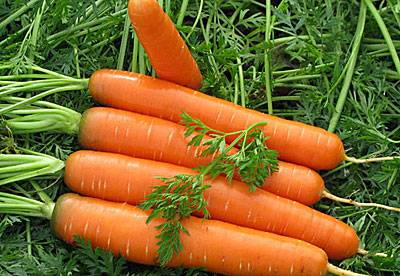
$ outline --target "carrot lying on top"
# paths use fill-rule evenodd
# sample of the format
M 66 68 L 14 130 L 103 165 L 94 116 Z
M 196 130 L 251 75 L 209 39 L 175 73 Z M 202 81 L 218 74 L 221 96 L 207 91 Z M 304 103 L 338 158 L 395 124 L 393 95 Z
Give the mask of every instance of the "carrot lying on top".
M 166 266 L 173 267 L 178 267 L 182 266 L 188 268 L 203 267 L 208 271 L 228 275 L 306 275 L 315 276 L 326 275 L 327 271 L 340 275 L 362 275 L 343 270 L 328 263 L 326 254 L 320 249 L 303 241 L 211 220 L 204 221 L 198 218 L 190 217 L 184 221 L 185 227 L 191 232 L 193 236 L 181 235 L 184 247 L 182 253 L 172 259 Z M 98 199 L 84 197 L 74 194 L 65 194 L 58 198 L 56 203 L 51 202 L 45 203 L 32 199 L 10 194 L 0 193 L 0 213 L 4 213 L 34 217 L 40 217 L 49 219 L 54 233 L 61 239 L 68 243 L 75 244 L 75 237 L 81 237 L 86 241 L 90 241 L 94 248 L 101 248 L 111 252 L 116 255 L 121 255 L 128 260 L 133 262 L 150 265 L 157 265 L 156 225 L 161 221 L 155 221 L 150 224 L 145 224 L 149 213 L 130 205 L 105 201 Z M 226 241 L 222 247 L 221 240 Z M 11 207 L 9 202 L 13 203 Z
M 242 226 L 300 239 L 315 245 L 324 250 L 330 259 L 340 260 L 350 257 L 358 252 L 359 242 L 357 235 L 353 229 L 341 221 L 303 205 L 262 190 L 250 192 L 246 184 L 234 180 L 230 186 L 222 176 L 206 183 L 212 186 L 204 191 L 204 196 L 207 202 L 207 208 L 211 218 Z M 126 202 L 137 205 L 143 202 L 146 195 L 150 194 L 155 186 L 165 185 L 165 183 L 156 176 L 170 177 L 180 174 L 188 174 L 193 175 L 197 173 L 190 169 L 170 164 L 135 158 L 117 154 L 91 151 L 78 151 L 69 156 L 66 162 L 64 180 L 70 189 L 81 194 L 102 199 L 120 202 Z
M 158 77 L 165 80 L 195 89 L 201 88 L 202 76 L 196 62 L 193 58 L 187 46 L 179 34 L 174 24 L 166 13 L 162 9 L 156 0 L 130 0 L 128 6 L 129 17 L 136 33 L 149 58 L 152 65 L 156 72 Z
M 245 128 L 254 123 L 264 121 L 268 124 L 262 128 L 267 136 L 271 138 L 267 140 L 268 147 L 279 151 L 279 159 L 307 166 L 314 169 L 330 169 L 336 167 L 339 162 L 343 161 L 345 156 L 343 145 L 339 137 L 320 128 L 293 121 L 286 120 L 242 107 L 227 101 L 206 95 L 191 89 L 143 75 L 123 71 L 103 69 L 95 72 L 91 77 L 89 83 L 89 89 L 91 94 L 96 101 L 102 104 L 158 117 L 176 122 L 181 122 L 180 113 L 185 112 L 195 118 L 199 119 L 209 127 L 226 132 L 231 132 Z

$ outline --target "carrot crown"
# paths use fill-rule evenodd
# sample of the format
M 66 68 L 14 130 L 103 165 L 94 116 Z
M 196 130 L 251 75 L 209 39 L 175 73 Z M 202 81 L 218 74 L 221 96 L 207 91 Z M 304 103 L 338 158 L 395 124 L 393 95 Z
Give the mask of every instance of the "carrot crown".
M 71 109 L 59 105 L 44 101 L 38 101 L 33 103 L 27 104 L 22 108 L 15 107 L 3 114 L 5 126 L 6 124 L 14 134 L 25 134 L 49 131 L 56 132 L 60 132 L 68 134 L 77 134 L 78 132 L 81 118 L 81 114 Z M 5 102 L 0 104 L 0 108 L 3 110 L 27 101 L 27 99 L 16 97 L 6 97 L 1 99 Z
M 52 216 L 55 204 L 54 202 L 48 202 L 46 203 L 25 197 L 20 196 L 8 193 L 0 192 L 0 213 L 5 214 L 9 214 L 26 216 L 46 218 L 50 220 Z
M 53 175 L 61 172 L 64 167 L 64 162 L 56 158 L 47 155 L 34 152 L 23 149 L 19 149 L 23 152 L 28 154 L 0 154 L 0 186 L 3 185 L 14 182 L 29 179 L 40 176 L 49 175 Z

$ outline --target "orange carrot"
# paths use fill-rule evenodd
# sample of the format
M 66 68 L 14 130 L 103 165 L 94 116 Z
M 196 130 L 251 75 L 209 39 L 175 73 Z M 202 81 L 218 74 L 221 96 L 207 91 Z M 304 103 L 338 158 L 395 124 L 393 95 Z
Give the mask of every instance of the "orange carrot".
M 262 131 L 271 138 L 267 141 L 268 147 L 279 152 L 279 159 L 303 165 L 315 169 L 332 169 L 345 158 L 343 145 L 339 137 L 320 128 L 293 121 L 283 119 L 245 108 L 224 100 L 212 97 L 178 85 L 150 77 L 123 71 L 102 69 L 96 72 L 90 77 L 89 88 L 91 94 L 96 101 L 102 104 L 158 117 L 180 123 L 180 113 L 185 112 L 194 118 L 200 119 L 204 123 L 210 127 L 225 132 L 231 132 L 244 129 L 254 123 L 261 122 L 267 122 Z
M 151 63 L 156 72 L 158 77 L 165 80 L 195 89 L 201 88 L 202 76 L 196 62 L 193 58 L 187 46 L 179 34 L 172 21 L 159 5 L 156 0 L 130 0 L 128 7 L 129 16 L 135 31 L 150 60 Z
M 331 259 L 340 260 L 351 256 L 357 253 L 359 245 L 358 237 L 353 229 L 341 221 L 296 202 L 283 198 L 262 190 L 250 193 L 246 184 L 234 180 L 230 186 L 222 176 L 212 181 L 207 181 L 212 187 L 206 190 L 204 196 L 208 204 L 207 208 L 212 218 L 242 226 L 278 234 L 306 241 L 323 249 Z M 69 156 L 66 166 L 64 179 L 69 188 L 78 193 L 89 196 L 119 202 L 127 202 L 134 205 L 142 203 L 146 195 L 150 194 L 154 186 L 165 185 L 157 176 L 170 177 L 179 174 L 196 174 L 193 170 L 175 165 L 130 157 L 123 155 L 109 153 L 89 151 L 79 151 Z
M 182 234 L 183 251 L 167 264 L 171 267 L 204 267 L 209 271 L 229 275 L 326 275 L 328 266 L 326 254 L 318 248 L 302 241 L 293 239 L 217 221 L 205 220 L 191 217 L 182 222 L 191 235 Z M 161 222 L 159 220 L 146 224 L 148 213 L 134 206 L 84 197 L 73 194 L 66 194 L 58 199 L 52 218 L 52 227 L 57 236 L 69 243 L 74 243 L 74 237 L 79 236 L 86 240 L 90 240 L 93 247 L 98 247 L 112 252 L 116 255 L 121 255 L 129 261 L 151 265 L 156 264 L 157 244 L 155 226 Z M 223 247 L 220 241 L 225 241 Z
M 188 147 L 187 145 L 192 137 L 184 138 L 185 127 L 174 123 L 157 118 L 126 111 L 102 107 L 95 107 L 87 110 L 83 115 L 80 127 L 79 139 L 81 146 L 90 149 L 124 154 L 136 157 L 166 162 L 191 168 L 207 164 L 212 160 L 212 156 L 200 157 L 203 147 Z M 266 179 L 265 184 L 262 188 L 278 195 L 309 205 L 313 204 L 319 200 L 324 189 L 324 183 L 321 177 L 315 172 L 308 168 L 301 166 L 279 161 L 279 171 L 272 174 L 272 176 Z M 238 150 L 232 149 L 232 153 Z M 236 174 L 235 178 L 239 179 Z

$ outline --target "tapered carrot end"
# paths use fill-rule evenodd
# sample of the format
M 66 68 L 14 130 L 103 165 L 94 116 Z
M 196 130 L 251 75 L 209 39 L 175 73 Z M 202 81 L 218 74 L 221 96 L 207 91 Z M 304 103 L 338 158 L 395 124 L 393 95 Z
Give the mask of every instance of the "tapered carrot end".
M 353 256 L 357 254 L 359 246 L 359 239 L 355 230 L 351 227 L 344 223 L 340 223 L 337 227 L 336 231 L 340 231 L 332 234 L 333 236 L 341 231 L 341 238 L 340 243 L 336 242 L 334 244 L 330 242 L 329 249 L 330 247 L 328 255 L 330 259 L 335 260 L 343 260 Z M 336 239 L 332 239 L 332 241 L 334 240 Z
M 155 0 L 130 0 L 128 4 L 128 13 L 131 20 L 131 22 L 134 26 L 142 27 L 140 26 L 145 26 L 146 24 L 149 20 L 148 16 L 155 13 L 163 13 L 163 10 Z
M 128 13 L 135 32 L 140 42 L 148 56 L 151 64 L 159 78 L 165 80 L 194 89 L 200 89 L 202 81 L 202 76 L 198 66 L 185 42 L 180 35 L 174 24 L 167 14 L 163 10 L 156 0 L 130 0 L 128 6 Z
M 330 150 L 330 152 L 333 152 L 331 160 L 331 165 L 327 165 L 331 168 L 334 168 L 340 163 L 345 160 L 344 159 L 345 155 L 344 146 L 342 141 L 337 134 L 330 133 L 329 140 L 332 140 L 331 144 L 328 144 L 328 150 Z

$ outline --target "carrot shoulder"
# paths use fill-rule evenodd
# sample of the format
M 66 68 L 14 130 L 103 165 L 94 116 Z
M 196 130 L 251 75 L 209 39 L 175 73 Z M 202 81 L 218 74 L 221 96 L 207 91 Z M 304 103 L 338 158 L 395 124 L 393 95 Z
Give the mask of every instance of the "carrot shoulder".
M 270 148 L 278 151 L 279 159 L 303 165 L 317 170 L 334 168 L 340 162 L 344 160 L 344 149 L 343 144 L 339 137 L 320 128 L 293 121 L 287 120 L 245 108 L 224 100 L 209 96 L 184 87 L 150 77 L 123 71 L 102 69 L 96 72 L 91 77 L 89 83 L 89 90 L 94 99 L 102 104 L 157 117 L 176 122 L 181 122 L 180 115 L 183 111 L 195 118 L 199 119 L 209 127 L 226 132 L 238 131 L 258 122 L 268 122 L 262 129 L 269 138 L 266 143 Z
M 230 185 L 222 176 L 208 183 L 212 187 L 204 191 L 204 196 L 208 203 L 207 208 L 212 218 L 242 226 L 300 239 L 322 248 L 331 259 L 344 259 L 357 253 L 359 241 L 355 231 L 348 225 L 332 217 L 290 200 L 283 198 L 262 190 L 250 193 L 248 186 L 241 182 L 233 181 Z M 175 165 L 130 157 L 118 154 L 90 151 L 79 151 L 72 154 L 67 160 L 64 180 L 70 189 L 78 193 L 93 197 L 119 202 L 127 202 L 134 205 L 142 203 L 147 195 L 153 191 L 153 187 L 165 184 L 156 176 L 172 177 L 178 174 L 195 174 L 193 170 Z
M 165 162 L 191 168 L 207 164 L 212 160 L 212 156 L 204 157 L 200 156 L 204 148 L 200 147 L 187 147 L 191 137 L 184 138 L 185 127 L 175 123 L 157 118 L 131 112 L 104 107 L 95 107 L 87 110 L 82 117 L 79 135 L 80 144 L 87 149 L 119 153 L 135 157 Z M 314 171 L 306 167 L 279 161 L 279 171 L 274 173 L 265 180 L 265 184 L 262 188 L 278 195 L 310 205 L 318 201 L 324 188 L 323 179 Z M 233 154 L 238 149 L 232 149 Z M 240 179 L 236 174 L 235 179 Z
M 209 271 L 229 275 L 326 275 L 327 267 L 327 256 L 322 250 L 305 242 L 264 232 L 241 227 L 217 221 L 205 221 L 191 217 L 182 222 L 192 235 L 182 234 L 183 251 L 172 259 L 168 266 L 173 267 L 181 266 L 188 267 L 204 267 Z M 155 264 L 157 250 L 156 239 L 157 232 L 154 227 L 161 221 L 155 221 L 146 225 L 147 213 L 136 207 L 125 204 L 109 202 L 97 199 L 83 197 L 73 194 L 65 194 L 58 200 L 52 220 L 52 227 L 57 236 L 69 243 L 73 243 L 74 237 L 78 236 L 91 241 L 92 245 L 112 252 L 116 255 L 121 255 L 130 261 L 145 264 Z M 223 247 L 220 241 L 224 241 Z
M 202 76 L 196 62 L 193 58 L 187 46 L 179 34 L 174 24 L 166 13 L 162 9 L 159 5 L 156 0 L 130 0 L 128 7 L 129 16 L 135 31 L 150 60 L 151 63 L 156 72 L 158 77 L 165 80 L 195 89 L 201 88 Z

